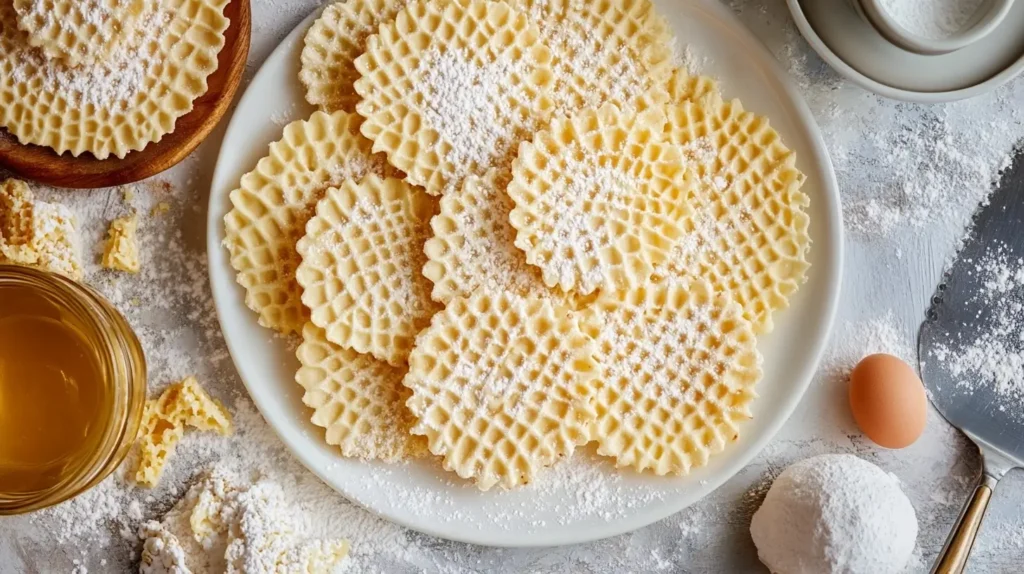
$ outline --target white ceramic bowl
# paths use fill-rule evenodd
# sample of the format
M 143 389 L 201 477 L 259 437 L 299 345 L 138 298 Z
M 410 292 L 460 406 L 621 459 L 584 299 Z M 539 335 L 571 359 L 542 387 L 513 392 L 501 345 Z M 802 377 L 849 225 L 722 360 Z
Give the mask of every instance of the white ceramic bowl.
M 986 0 L 979 5 L 977 11 L 958 33 L 941 39 L 924 37 L 907 29 L 893 18 L 880 0 L 851 0 L 862 17 L 890 42 L 902 48 L 919 54 L 932 55 L 949 53 L 958 50 L 976 42 L 990 33 L 1003 21 L 1015 0 Z

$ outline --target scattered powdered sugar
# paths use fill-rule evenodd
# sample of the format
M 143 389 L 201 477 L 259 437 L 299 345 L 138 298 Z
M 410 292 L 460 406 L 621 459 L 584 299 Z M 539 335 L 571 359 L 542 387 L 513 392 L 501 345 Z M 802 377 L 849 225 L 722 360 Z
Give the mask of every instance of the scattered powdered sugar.
M 101 0 L 76 0 L 75 13 L 81 15 L 83 24 L 88 24 L 95 27 L 95 36 L 90 42 L 109 43 L 116 28 L 104 26 L 111 20 L 120 17 L 122 13 L 127 11 L 126 2 Z M 19 9 L 19 14 L 22 18 L 41 23 L 40 28 L 57 29 L 64 29 L 66 24 L 59 10 L 55 9 L 53 0 L 33 0 L 31 4 L 24 9 Z
M 699 373 L 729 373 L 732 366 L 728 363 L 729 355 L 721 348 L 708 348 L 704 340 L 722 341 L 723 337 L 715 319 L 716 311 L 711 305 L 701 305 L 667 318 L 647 319 L 642 308 L 619 308 L 607 317 L 601 339 L 608 342 L 606 353 L 610 360 L 605 363 L 606 377 L 618 383 L 626 383 L 631 386 L 630 395 L 652 399 L 662 410 L 675 413 L 684 405 L 693 405 L 697 396 L 703 396 L 705 400 L 718 401 L 698 385 L 680 384 L 679 376 L 699 378 Z
M 513 103 L 526 101 L 519 84 L 526 73 L 526 60 L 514 60 L 504 53 L 493 61 L 481 62 L 465 49 L 453 49 L 442 52 L 433 47 L 422 58 L 412 76 L 413 90 L 423 94 L 425 122 L 431 129 L 437 130 L 441 140 L 451 146 L 444 159 L 454 165 L 455 177 L 448 180 L 452 184 L 460 183 L 465 176 L 497 165 L 499 159 L 508 157 L 510 150 L 519 140 L 517 134 L 528 119 L 519 117 Z
M 937 344 L 931 352 L 932 356 L 946 367 L 954 379 L 957 388 L 969 394 L 983 388 L 994 391 L 999 402 L 996 408 L 1024 420 L 1024 259 L 1009 254 L 1004 245 L 992 247 L 977 263 L 974 271 L 980 278 L 982 290 L 975 296 L 994 307 L 980 334 L 965 337 L 962 331 L 951 335 L 949 344 Z
M 161 521 L 149 520 L 140 529 L 140 536 L 144 541 L 140 571 L 144 574 L 219 574 L 226 571 L 253 574 L 276 574 L 280 572 L 336 572 L 347 550 L 347 544 L 342 540 L 311 539 L 291 508 L 286 502 L 286 494 L 281 485 L 271 480 L 260 478 L 254 479 L 232 471 L 217 468 L 195 482 L 186 494 Z
M 809 49 L 794 25 L 778 26 L 778 19 L 759 17 L 757 9 L 745 11 L 744 22 L 769 44 L 803 94 L 821 130 L 835 170 L 843 207 L 844 226 L 854 239 L 875 241 L 919 237 L 926 233 L 936 241 L 929 248 L 940 254 L 953 249 L 975 208 L 987 198 L 1001 171 L 1010 164 L 1014 147 L 1024 135 L 1024 111 L 1019 104 L 1024 95 L 1024 82 L 1012 82 L 986 95 L 947 104 L 922 106 L 881 98 L 845 81 Z M 901 0 L 923 6 L 927 1 Z M 928 0 L 946 4 L 954 0 Z M 796 165 L 806 171 L 800 157 Z
M 538 240 L 538 247 L 551 256 L 546 265 L 555 271 L 560 285 L 573 285 L 573 278 L 580 273 L 578 287 L 582 293 L 592 292 L 606 280 L 609 272 L 605 251 L 615 246 L 616 240 L 608 223 L 599 221 L 609 213 L 630 214 L 635 210 L 630 201 L 641 186 L 637 178 L 615 167 L 600 165 L 586 155 L 571 149 L 566 152 L 562 175 L 567 181 L 566 186 L 556 186 L 550 192 L 555 196 L 550 200 L 554 207 L 562 210 L 553 223 L 553 229 Z M 601 205 L 604 212 L 601 216 L 594 213 L 591 204 Z
M 115 113 L 122 112 L 125 106 L 130 105 L 146 87 L 148 78 L 157 77 L 163 64 L 160 49 L 169 30 L 170 14 L 162 7 L 141 14 L 131 35 L 115 45 L 111 53 L 99 60 L 71 67 L 48 58 L 41 49 L 25 46 L 18 55 L 8 59 L 13 63 L 12 75 L 15 82 L 26 83 L 41 70 L 41 85 L 33 85 L 31 89 L 43 92 L 60 94 L 66 99 L 70 108 L 84 107 L 88 105 Z
M 445 269 L 445 274 L 453 276 L 452 283 L 466 291 L 484 288 L 494 291 L 504 289 L 522 296 L 539 296 L 549 293 L 541 278 L 539 268 L 528 264 L 524 252 L 515 246 L 516 231 L 508 217 L 516 204 L 505 191 L 508 179 L 498 176 L 492 181 L 486 179 L 480 180 L 442 199 L 442 211 L 456 218 L 456 230 L 445 240 L 446 248 L 452 250 L 444 257 L 456 263 Z
M 985 0 L 879 0 L 879 5 L 897 24 L 913 34 L 929 39 L 944 39 L 952 37 L 965 30 L 965 26 L 971 21 Z
M 860 360 L 871 354 L 884 353 L 899 357 L 910 364 L 914 364 L 916 353 L 913 348 L 911 334 L 904 324 L 896 319 L 892 310 L 887 310 L 882 314 L 872 318 L 843 325 L 834 338 L 831 346 L 824 357 L 823 369 L 828 377 L 845 379 Z
M 750 530 L 762 562 L 773 572 L 858 572 L 877 574 L 900 574 L 911 560 L 918 532 L 918 524 L 914 507 L 904 494 L 897 477 L 854 455 L 840 454 L 811 457 L 792 465 L 776 478 L 762 504 L 753 517 Z
M 609 101 L 625 105 L 648 89 L 650 76 L 639 62 L 640 57 L 629 43 L 622 43 L 613 38 L 604 39 L 601 32 L 596 32 L 591 4 L 584 0 L 575 0 L 565 3 L 531 2 L 527 13 L 532 23 L 539 27 L 544 44 L 553 52 L 553 69 L 555 84 L 553 95 L 557 112 L 569 118 L 584 107 L 597 107 Z
M 682 156 L 687 163 L 695 168 L 698 166 L 711 166 L 717 157 L 717 147 L 712 139 L 708 136 L 703 136 L 677 146 Z M 712 173 L 709 169 L 708 174 Z

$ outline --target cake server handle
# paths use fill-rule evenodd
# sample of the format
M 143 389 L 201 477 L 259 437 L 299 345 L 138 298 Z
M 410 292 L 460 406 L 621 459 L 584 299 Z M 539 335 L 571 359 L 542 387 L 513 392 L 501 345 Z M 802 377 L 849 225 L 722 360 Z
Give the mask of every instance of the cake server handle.
M 965 505 L 949 537 L 932 570 L 932 574 L 961 574 L 965 567 L 987 509 L 990 500 L 998 480 L 987 473 L 983 473 L 981 481 L 975 489 L 972 495 Z

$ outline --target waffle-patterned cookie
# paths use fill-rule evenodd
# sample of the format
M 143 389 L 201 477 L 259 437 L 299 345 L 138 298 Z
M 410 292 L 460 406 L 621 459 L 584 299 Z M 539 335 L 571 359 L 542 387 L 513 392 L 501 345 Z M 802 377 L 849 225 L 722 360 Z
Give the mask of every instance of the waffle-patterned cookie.
M 20 29 L 26 32 L 30 45 L 40 48 L 51 58 L 61 59 L 73 66 L 103 58 L 110 53 L 116 43 L 132 30 L 137 20 L 143 13 L 154 10 L 156 2 L 152 0 L 13 0 Z
M 504 3 L 481 0 L 432 0 L 410 4 L 376 34 L 367 39 L 366 52 L 354 62 L 361 76 L 354 85 L 361 98 L 356 110 L 366 118 L 361 132 L 374 141 L 374 151 L 384 151 L 393 165 L 407 173 L 409 181 L 436 195 L 459 187 L 468 175 L 483 176 L 490 167 L 507 168 L 516 154 L 518 144 L 532 135 L 554 107 L 548 95 L 553 86 L 549 50 L 540 42 L 538 30 L 527 18 Z
M 507 488 L 530 482 L 539 470 L 571 455 L 577 445 L 587 442 L 594 415 L 591 403 L 598 367 L 593 358 L 593 341 L 582 332 L 576 316 L 548 299 L 523 298 L 509 293 L 478 291 L 471 297 L 453 299 L 417 338 L 405 384 L 414 392 L 407 404 L 417 420 L 412 432 L 426 436 L 431 453 L 443 457 L 443 466 L 462 477 L 474 479 L 483 491 L 497 484 Z
M 223 435 L 232 434 L 233 428 L 230 415 L 223 405 L 204 391 L 195 378 L 190 376 L 166 389 L 158 398 L 149 400 L 145 403 L 139 438 L 140 451 L 135 480 L 139 484 L 150 487 L 156 486 L 168 461 L 182 437 L 186 425 L 202 431 L 213 431 Z
M 371 143 L 358 133 L 361 118 L 353 114 L 316 112 L 307 121 L 297 121 L 285 127 L 282 139 L 269 145 L 269 155 L 259 161 L 254 171 L 243 176 L 239 188 L 230 193 L 233 208 L 225 217 L 225 240 L 238 281 L 246 290 L 246 304 L 259 314 L 260 325 L 286 333 L 299 332 L 308 320 L 308 313 L 301 301 L 301 289 L 294 276 L 300 260 L 294 245 L 305 233 L 306 224 L 326 188 L 339 186 L 348 179 L 358 179 L 367 174 L 386 176 L 401 175 L 388 166 L 383 155 L 370 153 Z
M 805 280 L 810 242 L 808 231 L 809 219 L 805 211 L 810 199 L 800 190 L 805 177 L 795 167 L 795 153 L 787 148 L 765 118 L 743 110 L 738 100 L 724 102 L 713 96 L 702 98 L 699 102 L 670 107 L 667 133 L 700 178 L 692 203 L 693 211 L 686 223 L 686 235 L 676 246 L 665 264 L 655 273 L 656 277 L 700 276 L 711 281 L 717 291 L 729 291 L 759 334 L 773 330 L 772 312 L 788 306 L 788 299 Z
M 312 423 L 326 430 L 326 443 L 340 447 L 341 454 L 347 457 L 393 461 L 424 455 L 427 449 L 424 438 L 410 434 L 414 419 L 405 404 L 412 392 L 401 383 L 408 368 L 391 366 L 368 355 L 339 347 L 329 342 L 324 331 L 309 322 L 302 331 L 303 341 L 296 352 L 301 365 L 295 379 L 305 390 L 302 402 L 313 409 Z
M 691 75 L 683 68 L 676 68 L 669 79 L 667 88 L 670 102 L 677 104 L 689 102 L 695 102 L 707 96 L 720 97 L 720 89 L 717 81 L 707 76 L 697 75 Z
M 602 326 L 595 336 L 603 372 L 597 392 L 597 416 L 592 433 L 601 454 L 615 458 L 617 466 L 629 466 L 639 471 L 650 470 L 659 475 L 688 473 L 739 436 L 739 422 L 751 418 L 750 403 L 755 399 L 754 384 L 761 378 L 760 360 L 752 327 L 743 317 L 741 308 L 724 294 L 716 294 L 709 283 L 702 281 L 666 281 L 636 289 L 601 295 L 591 308 L 599 316 Z
M 80 259 L 75 216 L 65 205 L 36 201 L 28 186 L 20 180 L 9 179 L 0 182 L 0 262 L 30 266 L 61 274 L 76 280 L 81 279 L 83 272 Z
M 572 119 L 556 118 L 548 131 L 539 132 L 533 141 L 523 145 L 513 167 L 513 179 L 507 189 L 515 204 L 509 219 L 517 231 L 516 246 L 525 251 L 528 262 L 541 268 L 545 284 L 587 295 L 600 288 L 615 290 L 639 286 L 647 282 L 656 266 L 662 264 L 681 235 L 692 185 L 677 148 L 663 141 L 665 119 L 659 109 L 627 114 L 609 105 L 598 110 L 586 109 Z
M 366 51 L 366 39 L 377 32 L 381 24 L 392 21 L 400 10 L 408 4 L 409 0 L 342 0 L 328 6 L 306 34 L 301 55 L 301 68 L 299 77 L 306 89 L 306 100 L 328 112 L 342 110 L 354 113 L 359 97 L 352 85 L 359 76 L 354 65 L 354 60 Z
M 557 292 L 545 286 L 539 268 L 528 264 L 524 253 L 514 245 L 516 231 L 509 221 L 509 214 L 515 204 L 505 191 L 509 177 L 506 172 L 491 170 L 482 178 L 472 176 L 467 179 L 461 189 L 447 192 L 440 201 L 440 213 L 430 221 L 434 236 L 427 241 L 424 250 L 429 258 L 422 273 L 433 282 L 432 299 L 446 304 L 455 297 L 467 297 L 480 287 L 492 291 L 507 291 L 522 296 L 544 297 Z
M 606 103 L 614 104 L 621 109 L 662 105 L 668 101 L 666 86 L 672 72 L 672 39 L 662 18 L 650 10 L 639 9 L 649 3 L 630 0 L 508 0 L 510 5 L 526 14 L 539 28 L 542 41 L 552 52 L 552 70 L 556 82 L 552 96 L 558 113 L 568 117 L 586 107 L 596 108 Z
M 402 180 L 369 175 L 360 181 L 348 180 L 337 188 L 330 188 L 316 206 L 316 214 L 306 225 L 306 234 L 296 246 L 302 260 L 295 277 L 303 290 L 302 301 L 311 311 L 311 321 L 326 331 L 326 338 L 333 343 L 363 353 L 368 353 L 395 366 L 405 364 L 416 334 L 427 325 L 440 306 L 430 299 L 430 282 L 421 272 L 426 261 L 423 246 L 430 234 L 429 220 L 437 213 L 437 201 L 418 188 Z
M 102 160 L 112 155 L 122 158 L 131 151 L 140 150 L 173 130 L 177 119 L 193 109 L 193 101 L 207 91 L 207 79 L 218 67 L 217 56 L 224 44 L 229 22 L 223 13 L 228 0 L 162 0 L 156 9 L 141 15 L 129 34 L 106 57 L 74 67 L 63 60 L 48 58 L 43 51 L 30 45 L 28 35 L 18 27 L 16 13 L 11 2 L 0 2 L 0 123 L 22 143 L 47 146 L 59 153 L 69 152 L 75 156 L 88 152 Z

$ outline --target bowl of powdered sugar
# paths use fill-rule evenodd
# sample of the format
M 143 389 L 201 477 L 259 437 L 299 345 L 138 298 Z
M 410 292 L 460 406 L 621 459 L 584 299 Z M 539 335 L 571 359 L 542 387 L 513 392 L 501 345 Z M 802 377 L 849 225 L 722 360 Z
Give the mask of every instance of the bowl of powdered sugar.
M 1010 10 L 1014 0 L 851 0 L 862 16 L 889 41 L 904 49 L 921 54 L 940 54 L 952 52 L 968 46 L 986 36 L 1000 24 Z

